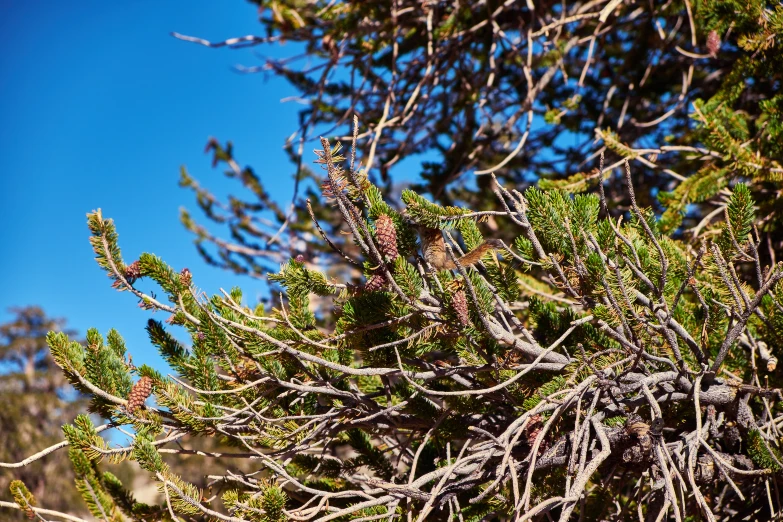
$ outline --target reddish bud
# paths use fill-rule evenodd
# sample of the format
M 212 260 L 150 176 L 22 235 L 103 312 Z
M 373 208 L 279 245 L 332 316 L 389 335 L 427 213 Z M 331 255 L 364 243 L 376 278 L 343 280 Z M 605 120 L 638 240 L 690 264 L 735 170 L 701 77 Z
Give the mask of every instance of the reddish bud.
M 721 44 L 720 35 L 719 37 L 718 33 L 714 30 L 708 34 L 706 46 L 709 53 L 712 57 L 716 57 L 720 48 Z
M 141 277 L 140 264 L 138 260 L 126 266 L 124 273 L 125 278 L 127 279 L 129 283 L 133 283 L 137 279 Z

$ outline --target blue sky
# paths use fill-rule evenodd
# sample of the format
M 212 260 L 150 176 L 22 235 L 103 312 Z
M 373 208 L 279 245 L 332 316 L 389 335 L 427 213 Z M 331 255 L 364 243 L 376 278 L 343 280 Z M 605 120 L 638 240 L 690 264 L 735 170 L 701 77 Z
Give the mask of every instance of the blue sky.
M 197 284 L 211 295 L 221 287 L 241 286 L 251 301 L 262 292 L 262 284 L 207 266 L 195 252 L 190 235 L 179 225 L 178 212 L 181 205 L 200 215 L 190 194 L 177 186 L 179 167 L 183 164 L 203 184 L 223 195 L 233 188 L 202 152 L 209 136 L 233 141 L 239 163 L 252 165 L 276 200 L 291 200 L 293 168 L 282 151 L 283 139 L 296 129 L 298 105 L 279 101 L 293 93 L 283 80 L 234 72 L 233 65 L 259 65 L 258 50 L 210 49 L 171 38 L 171 30 L 214 40 L 260 32 L 255 6 L 241 0 L 218 2 L 202 0 L 155 2 L 150 0 L 57 2 L 51 1 L 6 2 L 0 10 L 0 135 L 0 323 L 9 319 L 8 306 L 41 305 L 49 315 L 65 318 L 82 335 L 92 326 L 104 334 L 114 326 L 125 338 L 136 364 L 145 362 L 162 369 L 161 360 L 147 340 L 144 327 L 150 314 L 137 308 L 134 296 L 117 292 L 93 260 L 85 214 L 98 207 L 117 224 L 124 259 L 129 263 L 144 251 L 157 254 L 177 269 L 189 267 Z M 293 50 L 284 48 L 263 50 L 286 55 Z

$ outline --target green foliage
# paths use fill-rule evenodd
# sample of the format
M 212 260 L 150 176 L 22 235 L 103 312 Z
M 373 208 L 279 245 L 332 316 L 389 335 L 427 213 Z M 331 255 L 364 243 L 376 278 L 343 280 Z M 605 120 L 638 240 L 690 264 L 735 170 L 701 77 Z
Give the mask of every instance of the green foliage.
M 329 284 L 321 273 L 307 269 L 303 264 L 291 259 L 287 264 L 283 265 L 280 273 L 269 277 L 269 281 L 280 283 L 287 291 L 289 308 L 288 313 L 290 319 L 296 327 L 305 330 L 312 327 L 315 323 L 315 317 L 309 309 L 309 293 L 324 296 L 335 293 L 335 287 Z
M 538 187 L 544 190 L 560 190 L 569 193 L 579 193 L 584 192 L 602 182 L 608 177 L 610 173 L 606 171 L 602 176 L 597 168 L 593 171 L 588 173 L 581 172 L 571 175 L 564 179 L 556 179 L 542 178 L 538 183 Z
M 738 251 L 742 251 L 744 246 L 748 243 L 748 238 L 754 218 L 753 201 L 748 186 L 741 183 L 734 187 L 731 198 L 727 206 L 726 211 L 727 220 L 719 237 L 717 242 L 724 256 L 730 256 L 736 246 Z
M 775 472 L 781 471 L 781 459 L 783 455 L 767 441 L 766 442 L 758 429 L 749 429 L 746 439 L 747 443 L 747 453 L 756 465 L 764 469 L 769 469 Z
M 227 491 L 223 496 L 223 501 L 226 507 L 232 512 L 234 516 L 244 518 L 256 520 L 260 522 L 283 522 L 288 520 L 283 511 L 287 502 L 287 498 L 284 492 L 276 485 L 264 484 L 260 495 L 251 495 L 233 490 Z
M 532 409 L 540 403 L 545 398 L 561 390 L 565 384 L 565 378 L 558 376 L 539 387 L 535 394 L 525 400 L 522 405 L 523 410 L 528 411 Z
M 399 256 L 394 263 L 393 278 L 406 295 L 410 297 L 417 297 L 421 293 L 423 286 L 422 280 L 415 267 L 403 258 Z
M 34 512 L 32 508 L 36 505 L 36 501 L 32 494 L 21 480 L 14 480 L 10 483 L 9 488 L 16 504 L 32 518 L 34 516 Z
M 402 201 L 406 204 L 406 211 L 409 217 L 420 225 L 431 228 L 441 228 L 454 226 L 457 220 L 449 220 L 445 221 L 441 218 L 454 218 L 469 213 L 469 210 L 451 206 L 447 207 L 443 207 L 429 201 L 412 190 L 407 189 L 402 192 L 401 197 Z
M 572 244 L 581 245 L 585 243 L 585 235 L 596 231 L 599 206 L 599 200 L 595 194 L 585 195 L 579 194 L 573 197 L 563 192 L 553 190 L 545 192 L 536 188 L 530 188 L 525 193 L 525 198 L 529 205 L 529 218 L 531 223 L 535 228 L 547 231 L 543 244 L 544 249 L 548 252 L 564 253 L 567 257 L 572 250 Z M 579 249 L 584 252 L 583 248 Z
M 511 267 L 498 263 L 489 262 L 485 264 L 488 275 L 488 279 L 497 290 L 497 292 L 506 302 L 515 302 L 521 295 L 520 287 L 517 280 L 517 276 L 515 270 Z
M 532 244 L 530 240 L 522 236 L 518 236 L 514 241 L 514 247 L 524 259 L 530 260 L 534 260 L 534 253 Z
M 102 337 L 95 328 L 87 331 L 87 342 L 85 362 L 86 378 L 111 395 L 125 397 L 130 393 L 131 381 L 125 359 L 124 342 L 115 329 L 108 333 L 109 345 L 105 345 Z
M 112 219 L 104 220 L 100 209 L 88 214 L 88 226 L 92 235 L 90 241 L 93 247 L 98 265 L 107 272 L 114 281 L 118 281 L 122 285 L 118 288 L 126 288 L 125 284 L 122 280 L 126 267 L 122 259 L 120 250 L 118 244 L 118 235 Z
M 390 480 L 393 473 L 393 467 L 384 456 L 382 451 L 374 445 L 369 434 L 357 429 L 350 430 L 345 434 L 346 440 L 354 450 L 358 452 L 360 456 L 353 459 L 347 464 L 347 468 L 357 468 L 361 466 L 367 466 L 382 478 L 386 480 Z
M 129 394 L 131 387 L 131 380 L 128 365 L 124 358 L 124 341 L 114 329 L 109 332 L 109 346 L 105 345 L 103 338 L 96 329 L 89 329 L 85 348 L 78 343 L 70 341 L 65 333 L 52 332 L 46 337 L 54 360 L 63 369 L 66 376 L 76 389 L 84 393 L 90 393 L 94 390 L 85 383 L 91 383 L 110 395 L 124 398 Z M 113 405 L 106 397 L 93 395 L 92 405 L 95 410 L 110 417 Z
M 152 473 L 158 473 L 165 470 L 165 466 L 159 453 L 152 443 L 153 441 L 151 437 L 139 435 L 135 439 L 133 447 L 133 458 L 140 464 L 142 468 Z
M 280 487 L 274 485 L 270 485 L 263 490 L 261 497 L 260 507 L 264 510 L 264 516 L 259 520 L 262 522 L 282 522 L 289 519 L 284 513 L 284 509 L 287 501 L 287 497 Z
M 81 494 L 88 509 L 92 515 L 103 520 L 116 521 L 123 520 L 117 512 L 114 503 L 100 487 L 98 482 L 91 477 L 87 478 L 77 478 L 76 483 L 76 488 Z M 73 461 L 75 458 L 72 451 L 71 456 Z
M 725 186 L 727 173 L 725 169 L 710 166 L 701 169 L 682 182 L 672 192 L 663 192 L 659 194 L 659 201 L 667 208 L 662 217 L 662 226 L 665 231 L 673 231 L 681 225 L 688 205 L 694 203 L 700 203 L 708 200 L 720 192 Z
M 87 456 L 88 458 L 97 462 L 101 461 L 108 452 L 108 447 L 105 441 L 98 435 L 92 422 L 87 415 L 80 414 L 74 421 L 73 425 L 67 424 L 62 427 L 66 439 L 71 447 L 80 450 L 79 456 Z M 113 462 L 121 462 L 126 456 L 121 452 L 117 453 L 112 453 L 110 457 Z M 80 471 L 84 473 L 85 469 Z

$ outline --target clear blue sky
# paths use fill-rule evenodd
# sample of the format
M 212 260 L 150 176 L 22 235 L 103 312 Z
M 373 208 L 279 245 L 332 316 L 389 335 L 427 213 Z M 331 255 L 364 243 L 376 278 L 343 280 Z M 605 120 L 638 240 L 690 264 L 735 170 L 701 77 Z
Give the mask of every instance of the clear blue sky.
M 275 199 L 290 200 L 292 189 L 292 168 L 282 151 L 283 140 L 296 129 L 298 105 L 281 103 L 280 99 L 293 93 L 283 80 L 234 72 L 233 65 L 259 65 L 258 50 L 210 49 L 170 38 L 171 30 L 215 40 L 260 32 L 255 6 L 241 0 L 212 1 L 200 0 L 106 2 L 102 1 L 55 2 L 51 1 L 4 2 L 0 12 L 0 213 L 0 323 L 10 318 L 7 307 L 38 304 L 51 316 L 64 317 L 82 336 L 90 326 L 105 333 L 114 326 L 125 338 L 136 364 L 145 362 L 162 369 L 161 360 L 147 341 L 144 328 L 150 314 L 137 308 L 132 294 L 116 292 L 93 260 L 85 214 L 98 207 L 117 223 L 124 259 L 129 262 L 145 251 L 157 254 L 177 269 L 190 268 L 198 285 L 210 294 L 239 284 L 251 302 L 261 291 L 261 284 L 205 265 L 194 250 L 191 237 L 178 222 L 178 208 L 185 205 L 199 215 L 191 195 L 177 186 L 179 166 L 185 164 L 193 176 L 222 195 L 232 189 L 202 150 L 209 136 L 234 142 L 236 155 L 242 164 L 252 164 Z M 293 50 L 284 48 L 273 52 L 287 54 Z

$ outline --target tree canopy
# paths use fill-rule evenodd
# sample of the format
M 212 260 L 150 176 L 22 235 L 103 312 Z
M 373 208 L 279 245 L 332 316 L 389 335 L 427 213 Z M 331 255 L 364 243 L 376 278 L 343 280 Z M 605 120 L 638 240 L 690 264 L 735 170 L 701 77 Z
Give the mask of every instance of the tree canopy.
M 198 289 L 198 276 L 147 252 L 131 263 L 122 257 L 116 225 L 98 210 L 87 215 L 96 261 L 118 289 L 167 319 L 150 319 L 146 330 L 173 373 L 130 364 L 121 334 L 89 331 L 86 346 L 58 332 L 47 338 L 54 359 L 69 380 L 112 425 L 133 427 L 131 443 L 111 448 L 84 414 L 63 428 L 80 491 L 94 517 L 106 520 L 225 520 L 235 522 L 362 520 L 677 520 L 772 520 L 783 511 L 779 487 L 782 474 L 783 379 L 777 358 L 783 339 L 783 270 L 780 226 L 783 7 L 762 2 L 460 2 L 310 2 L 295 0 L 259 3 L 264 35 L 213 42 L 177 35 L 210 46 L 242 46 L 295 41 L 304 55 L 266 62 L 261 68 L 286 77 L 308 103 L 289 147 L 298 185 L 290 205 L 269 199 L 262 178 L 236 161 L 232 144 L 210 139 L 207 149 L 253 194 L 220 202 L 183 168 L 181 183 L 194 190 L 207 219 L 229 227 L 228 240 L 185 212 L 182 221 L 194 232 L 202 255 L 218 266 L 268 280 L 275 295 L 271 303 L 249 303 L 237 287 L 209 297 Z M 159 505 L 141 504 L 115 476 L 101 472 L 101 461 L 136 460 L 164 494 Z M 227 464 L 203 486 L 171 465 L 172 455 L 248 461 L 243 469 Z M 422 160 L 420 181 L 406 186 L 393 181 L 404 160 Z M 194 436 L 227 443 L 231 451 L 201 451 L 180 443 Z M 34 495 L 18 481 L 14 495 L 19 508 L 35 514 Z M 320 133 L 314 155 L 304 149 Z
M 422 2 L 401 0 L 373 2 L 310 2 L 294 1 L 257 2 L 263 34 L 210 42 L 197 37 L 175 36 L 213 47 L 263 47 L 289 42 L 290 54 L 244 70 L 284 76 L 306 104 L 300 113 L 300 128 L 286 142 L 297 171 L 293 207 L 269 200 L 263 181 L 251 167 L 240 167 L 232 146 L 212 140 L 207 147 L 249 191 L 236 193 L 223 204 L 183 169 L 182 184 L 196 190 L 207 224 L 184 212 L 182 221 L 195 234 L 201 252 L 211 263 L 256 277 L 272 270 L 291 253 L 302 253 L 305 242 L 280 241 L 282 233 L 295 237 L 316 235 L 298 186 L 316 188 L 323 179 L 307 168 L 308 145 L 321 135 L 346 141 L 355 114 L 362 120 L 356 145 L 364 152 L 363 166 L 388 196 L 396 175 L 420 174 L 412 188 L 442 204 L 461 204 L 476 210 L 489 210 L 494 204 L 492 173 L 510 186 L 538 185 L 575 192 L 596 188 L 597 156 L 605 151 L 608 161 L 604 176 L 616 180 L 607 186 L 614 214 L 628 211 L 630 203 L 618 180 L 623 160 L 630 160 L 639 204 L 662 215 L 661 225 L 667 232 L 690 231 L 694 237 L 723 210 L 734 181 L 747 180 L 762 210 L 764 228 L 770 229 L 780 218 L 783 95 L 779 94 L 783 71 L 780 5 L 759 0 L 639 2 Z M 324 227 L 340 224 L 320 215 Z M 229 229 L 219 233 L 209 220 Z M 305 189 L 313 200 L 318 191 Z

